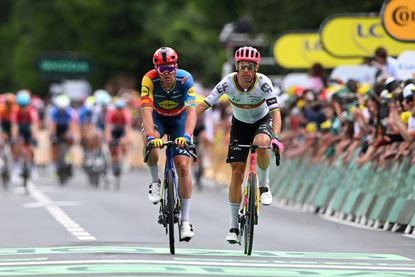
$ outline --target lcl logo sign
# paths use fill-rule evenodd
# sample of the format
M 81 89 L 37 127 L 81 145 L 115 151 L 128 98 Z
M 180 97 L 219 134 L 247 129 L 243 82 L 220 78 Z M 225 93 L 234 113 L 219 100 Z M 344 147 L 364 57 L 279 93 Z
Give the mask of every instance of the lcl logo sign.
M 381 18 L 384 28 L 389 35 L 394 38 L 398 40 L 405 41 L 415 41 L 415 0 L 390 0 L 385 2 L 382 8 L 382 12 Z

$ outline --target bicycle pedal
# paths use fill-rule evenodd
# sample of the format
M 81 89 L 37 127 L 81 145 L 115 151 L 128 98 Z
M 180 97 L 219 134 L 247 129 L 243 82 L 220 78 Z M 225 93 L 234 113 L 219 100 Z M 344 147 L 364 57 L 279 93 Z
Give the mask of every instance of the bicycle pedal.
M 190 238 L 182 238 L 184 239 L 180 238 L 179 242 L 180 241 L 183 242 L 181 241 L 188 242 L 192 239 Z

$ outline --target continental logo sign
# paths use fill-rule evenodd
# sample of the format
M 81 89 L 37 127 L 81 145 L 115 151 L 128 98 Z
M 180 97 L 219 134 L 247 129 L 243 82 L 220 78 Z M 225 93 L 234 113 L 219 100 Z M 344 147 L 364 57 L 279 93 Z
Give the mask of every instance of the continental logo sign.
M 382 25 L 380 18 L 376 15 L 336 15 L 325 19 L 320 28 L 320 37 L 323 48 L 329 53 L 338 57 L 366 57 L 373 56 L 376 48 L 382 46 L 386 48 L 390 56 L 397 56 L 402 52 L 406 50 L 415 50 L 415 43 L 411 43 L 398 41 L 388 35 Z M 407 2 L 414 2 L 412 0 Z
M 274 44 L 273 49 L 274 57 L 277 63 L 283 67 L 294 69 L 308 69 L 314 62 L 320 62 L 325 68 L 333 68 L 339 65 L 350 64 L 358 64 L 362 62 L 362 60 L 358 58 L 351 59 L 334 57 L 322 49 L 320 42 L 319 34 L 316 32 L 304 32 L 298 31 L 296 32 L 285 33 L 278 38 Z
M 389 35 L 394 38 L 398 40 L 405 41 L 411 41 L 415 42 L 415 0 L 393 0 L 391 1 L 386 1 L 382 7 L 381 18 L 384 28 Z

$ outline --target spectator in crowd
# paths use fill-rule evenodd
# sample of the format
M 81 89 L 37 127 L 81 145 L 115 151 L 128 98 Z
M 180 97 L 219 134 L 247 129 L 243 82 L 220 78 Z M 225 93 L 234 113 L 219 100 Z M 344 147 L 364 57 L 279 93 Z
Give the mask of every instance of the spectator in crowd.
M 383 47 L 378 47 L 375 51 L 373 59 L 371 63 L 371 65 L 375 66 L 378 70 L 377 74 L 376 75 L 378 80 L 381 79 L 385 79 L 389 77 L 394 77 L 392 78 L 398 79 L 397 68 L 398 68 L 396 59 L 392 57 L 388 56 L 388 54 L 387 50 Z
M 325 71 L 323 66 L 319 63 L 314 63 L 309 70 L 309 81 L 306 87 L 307 88 L 319 93 L 320 92 L 325 88 L 327 87 L 327 80 Z

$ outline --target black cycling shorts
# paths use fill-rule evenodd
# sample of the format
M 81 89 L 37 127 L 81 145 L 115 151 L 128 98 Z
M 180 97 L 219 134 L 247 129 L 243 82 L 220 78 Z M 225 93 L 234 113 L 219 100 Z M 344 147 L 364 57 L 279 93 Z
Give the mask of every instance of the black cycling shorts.
M 266 116 L 256 122 L 252 123 L 245 123 L 238 120 L 234 117 L 232 117 L 232 124 L 230 132 L 230 142 L 236 139 L 239 144 L 249 145 L 253 142 L 254 138 L 257 134 L 262 133 L 268 135 L 271 139 L 272 135 L 272 119 L 269 113 Z M 242 162 L 246 163 L 247 157 L 249 153 L 249 148 L 239 148 L 231 151 L 230 147 L 228 150 L 227 163 L 238 162 Z

